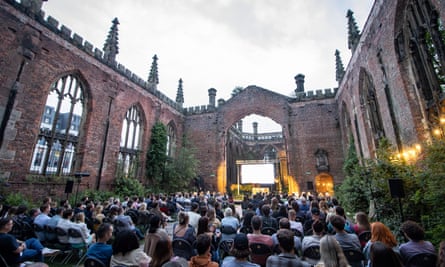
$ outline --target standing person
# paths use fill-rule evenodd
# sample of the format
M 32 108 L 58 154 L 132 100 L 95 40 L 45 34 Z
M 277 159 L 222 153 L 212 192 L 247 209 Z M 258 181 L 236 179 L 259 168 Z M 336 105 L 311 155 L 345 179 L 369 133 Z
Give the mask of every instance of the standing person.
M 321 257 L 320 262 L 315 265 L 315 267 L 349 267 L 348 262 L 344 254 L 342 249 L 337 241 L 334 236 L 330 235 L 325 235 L 320 241 L 320 253 Z
M 12 230 L 13 224 L 13 220 L 9 217 L 5 217 L 0 219 L 0 253 L 8 264 L 9 265 L 16 265 L 25 261 L 36 261 L 43 262 L 43 257 L 42 252 L 44 248 L 43 246 L 37 238 L 30 238 L 23 242 L 19 242 L 14 236 L 8 233 Z
M 110 261 L 113 253 L 112 246 L 107 243 L 111 238 L 113 234 L 113 226 L 108 223 L 102 223 L 98 228 L 96 232 L 96 237 L 97 241 L 89 247 L 86 253 L 86 256 L 95 258 L 101 261 L 106 266 L 110 266 Z
M 260 265 L 253 263 L 249 261 L 249 257 L 251 253 L 249 246 L 249 242 L 246 235 L 242 233 L 235 235 L 234 241 L 232 247 L 230 251 L 231 256 L 225 257 L 222 263 L 221 267 L 260 267 Z
M 400 254 L 402 258 L 402 261 L 406 264 L 409 258 L 417 254 L 423 253 L 436 254 L 436 251 L 433 245 L 428 241 L 424 241 L 425 234 L 424 230 L 420 225 L 413 221 L 408 220 L 403 223 L 401 227 L 401 230 L 409 241 L 406 243 L 400 245 Z
M 113 252 L 110 262 L 110 267 L 119 266 L 139 266 L 140 263 L 149 263 L 151 259 L 140 247 L 138 238 L 134 232 L 130 230 L 123 230 L 118 232 L 112 246 Z
M 304 265 L 299 258 L 295 255 L 294 246 L 295 246 L 294 241 L 295 236 L 291 230 L 287 229 L 280 229 L 277 233 L 277 237 L 279 245 L 281 252 L 279 255 L 272 255 L 268 257 L 266 263 L 266 267 L 279 267 L 284 266 L 301 267 Z M 281 222 L 283 219 L 281 219 L 280 224 Z
M 212 242 L 211 238 L 208 234 L 204 233 L 199 235 L 198 236 L 196 242 L 196 247 L 197 253 L 198 255 L 192 257 L 189 262 L 189 267 L 218 267 L 219 265 L 217 262 L 211 261 L 211 242 Z M 203 216 L 201 219 L 204 218 Z
M 400 260 L 398 255 L 395 253 L 393 249 L 385 245 L 384 243 L 377 241 L 378 242 L 374 242 L 371 246 L 370 253 L 370 264 L 367 265 L 369 266 L 382 267 L 401 267 L 403 266 Z

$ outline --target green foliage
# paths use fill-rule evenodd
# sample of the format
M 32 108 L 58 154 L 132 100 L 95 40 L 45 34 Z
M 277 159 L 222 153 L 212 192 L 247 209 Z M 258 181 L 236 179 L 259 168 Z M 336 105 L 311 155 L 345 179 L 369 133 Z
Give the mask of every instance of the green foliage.
M 160 187 L 164 178 L 164 174 L 167 157 L 166 153 L 167 145 L 167 130 L 165 125 L 160 122 L 156 122 L 153 127 L 151 131 L 151 137 L 149 150 L 147 151 L 146 168 L 146 172 L 147 178 L 151 185 L 156 188 Z
M 195 156 L 195 148 L 191 145 L 186 137 L 184 137 L 182 146 L 178 149 L 176 157 L 168 161 L 166 165 L 166 173 L 164 182 L 162 188 L 167 192 L 171 192 L 180 191 L 189 188 L 192 181 L 197 175 L 198 162 Z
M 116 193 L 111 191 L 105 191 L 88 189 L 82 192 L 82 196 L 88 196 L 88 198 L 95 201 L 99 201 L 101 202 L 106 201 L 111 197 L 115 197 L 116 195 Z M 119 193 L 118 195 L 120 195 Z
M 121 177 L 116 179 L 116 183 L 114 187 L 115 191 L 113 196 L 122 196 L 120 197 L 128 196 L 132 196 L 136 195 L 139 196 L 143 196 L 145 191 L 143 186 L 140 182 L 140 181 L 136 179 L 130 178 Z
M 5 203 L 11 206 L 17 206 L 22 205 L 22 204 L 27 206 L 30 207 L 32 203 L 33 202 L 21 193 L 10 193 L 6 196 L 5 201 Z
M 404 220 L 410 219 L 421 223 L 426 231 L 426 238 L 437 246 L 445 234 L 445 207 L 443 203 L 445 192 L 442 187 L 445 176 L 445 141 L 436 139 L 432 144 L 426 145 L 423 154 L 416 163 L 411 165 L 403 161 L 394 161 L 391 155 L 395 155 L 396 151 L 386 140 L 382 139 L 377 150 L 375 160 L 365 160 L 362 166 L 349 164 L 356 161 L 352 158 L 346 158 L 344 169 L 348 174 L 343 183 L 336 190 L 336 195 L 346 210 L 353 213 L 361 210 L 366 211 L 364 203 L 374 202 L 374 210 L 369 212 L 376 214 L 372 219 L 381 221 L 397 234 L 402 218 L 398 200 L 390 196 L 388 180 L 394 178 L 402 179 L 404 185 L 405 197 L 401 201 Z
M 236 86 L 232 91 L 231 96 L 233 97 L 237 95 L 243 91 L 244 89 L 244 88 L 240 86 Z

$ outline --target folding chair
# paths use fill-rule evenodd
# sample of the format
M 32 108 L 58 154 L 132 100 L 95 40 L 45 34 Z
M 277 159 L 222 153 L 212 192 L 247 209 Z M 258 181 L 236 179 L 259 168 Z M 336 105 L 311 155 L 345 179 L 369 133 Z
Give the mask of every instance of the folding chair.
M 404 266 L 409 267 L 436 267 L 437 257 L 435 254 L 425 253 L 421 253 L 410 257 L 407 261 L 406 265 Z
M 275 232 L 276 234 L 276 229 L 272 227 L 265 227 L 261 229 L 261 233 L 263 234 L 272 236 Z
M 343 251 L 348 262 L 352 267 L 362 267 L 363 265 L 363 261 L 365 260 L 364 256 L 362 252 L 357 250 L 343 250 Z
M 98 259 L 90 257 L 87 257 L 84 262 L 84 267 L 106 267 L 104 263 Z
M 272 250 L 271 249 L 268 245 L 261 243 L 252 243 L 249 245 L 251 252 L 251 256 L 250 254 L 251 260 L 252 262 L 258 264 L 263 267 L 267 266 L 266 265 L 267 258 L 272 254 Z
M 173 238 L 172 244 L 173 252 L 175 256 L 182 257 L 189 261 L 191 257 L 195 254 L 192 246 L 189 242 L 184 239 L 179 238 L 175 238 L 174 240 Z
M 311 247 L 307 247 L 303 252 L 303 259 L 311 264 L 315 264 L 318 263 L 321 257 L 320 252 L 320 246 L 309 246 Z
M 73 251 L 72 255 L 74 256 L 76 253 L 79 259 L 79 260 L 76 265 L 76 267 L 80 265 L 86 256 L 86 252 L 88 248 L 88 245 L 86 241 L 83 237 L 79 229 L 73 228 L 69 228 L 68 230 L 69 240 L 71 247 Z M 76 242 L 81 239 L 81 242 Z
M 220 261 L 221 263 L 223 259 L 230 254 L 230 251 L 232 247 L 234 240 L 232 239 L 221 240 L 218 246 L 218 249 Z
M 60 227 L 56 227 L 56 231 L 59 244 L 61 244 L 62 247 L 61 250 L 64 254 L 66 254 L 65 258 L 62 260 L 62 264 L 66 264 L 70 259 L 72 256 L 73 252 L 69 239 L 68 231 Z

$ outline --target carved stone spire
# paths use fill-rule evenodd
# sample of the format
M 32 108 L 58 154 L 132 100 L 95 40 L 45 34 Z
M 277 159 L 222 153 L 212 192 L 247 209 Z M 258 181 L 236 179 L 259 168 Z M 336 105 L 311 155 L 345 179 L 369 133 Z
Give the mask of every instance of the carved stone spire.
M 148 78 L 148 82 L 151 83 L 156 89 L 156 86 L 159 82 L 158 73 L 158 69 L 157 62 L 158 58 L 156 54 L 155 54 L 152 59 L 153 59 L 150 71 Z
M 295 90 L 296 93 L 303 92 L 304 92 L 304 81 L 305 75 L 304 75 L 300 73 L 301 74 L 297 74 L 294 78 L 296 82 L 297 88 Z
M 354 17 L 353 14 L 354 13 L 350 10 L 347 11 L 348 25 L 348 48 L 354 52 L 359 42 L 360 37 L 361 35 Z
M 337 49 L 336 48 L 335 54 L 336 72 L 336 81 L 340 83 L 345 73 L 344 67 L 341 59 L 339 50 Z
M 103 52 L 104 50 L 104 58 L 106 62 L 115 62 L 116 58 L 116 56 L 119 52 L 118 43 L 118 28 L 119 22 L 117 18 L 114 18 L 112 22 L 112 26 L 111 27 L 104 45 Z
M 176 102 L 182 106 L 183 102 L 184 104 L 183 87 L 183 81 L 181 77 L 178 82 L 178 87 L 176 97 Z

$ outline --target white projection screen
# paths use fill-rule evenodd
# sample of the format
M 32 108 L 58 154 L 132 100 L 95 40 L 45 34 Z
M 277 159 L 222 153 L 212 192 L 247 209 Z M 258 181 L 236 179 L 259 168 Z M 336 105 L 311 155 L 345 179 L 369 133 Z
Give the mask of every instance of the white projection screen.
M 274 164 L 243 164 L 240 166 L 240 170 L 241 184 L 246 184 L 250 183 L 257 184 L 273 184 L 274 182 Z

